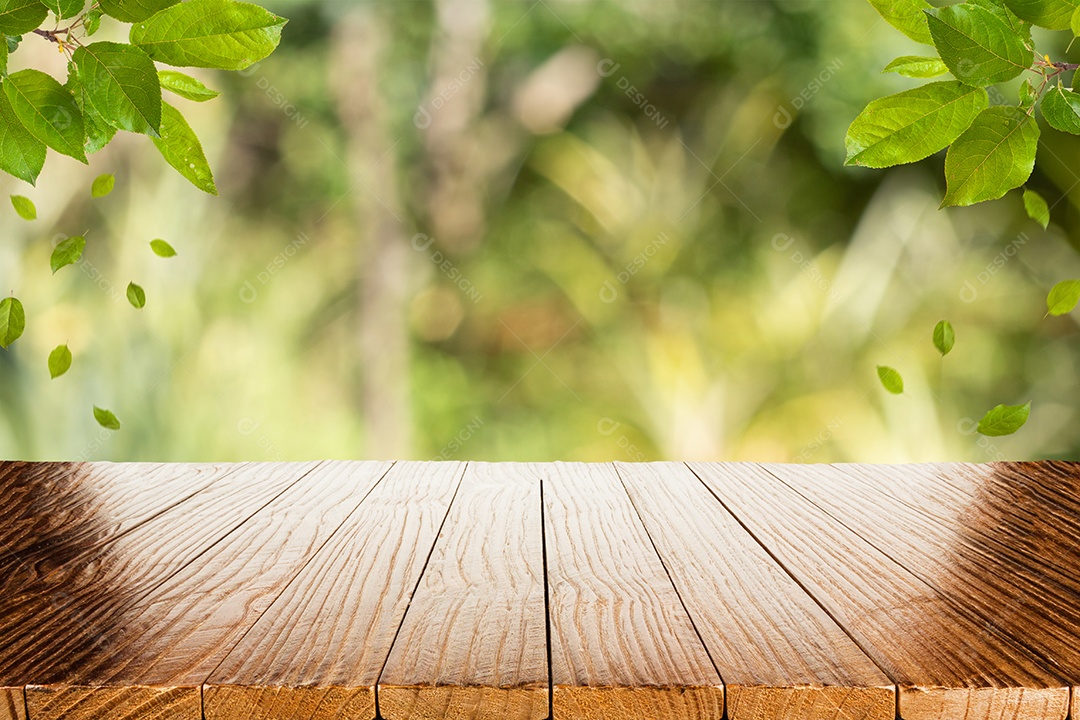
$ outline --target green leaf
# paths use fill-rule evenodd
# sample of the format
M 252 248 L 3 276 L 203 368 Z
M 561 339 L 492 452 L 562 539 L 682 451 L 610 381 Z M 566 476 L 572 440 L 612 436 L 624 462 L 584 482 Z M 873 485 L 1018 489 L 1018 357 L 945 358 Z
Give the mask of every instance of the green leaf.
M 83 22 L 87 37 L 94 35 L 100 27 L 100 24 L 103 13 L 99 8 L 95 8 L 86 13 Z
M 162 88 L 189 100 L 201 102 L 216 98 L 220 93 L 210 89 L 197 79 L 180 72 L 164 70 L 158 72 L 160 83 Z
M 1030 218 L 1036 221 L 1045 229 L 1047 228 L 1050 220 L 1050 214 L 1048 204 L 1042 196 L 1033 190 L 1025 189 L 1023 195 L 1023 201 L 1026 212 Z
M 67 87 L 73 94 L 80 109 L 83 114 L 84 124 L 87 136 L 84 146 L 86 152 L 91 154 L 100 150 L 110 142 L 117 132 L 117 128 L 110 125 L 101 117 L 89 100 L 83 87 L 77 76 L 77 71 L 69 75 Z
M 117 19 L 127 23 L 132 23 L 146 20 L 156 13 L 176 4 L 180 0 L 99 0 L 100 7 L 105 13 Z
M 142 287 L 132 282 L 128 285 L 126 293 L 128 299 L 131 305 L 137 309 L 140 309 L 144 307 L 146 302 L 145 293 Z
M 164 258 L 168 258 L 176 256 L 177 254 L 174 248 L 167 242 L 161 239 L 155 239 L 150 242 L 151 250 L 158 256 Z
M 1022 19 L 1040 27 L 1058 30 L 1069 29 L 1071 18 L 1078 5 L 1077 0 L 1003 0 L 1008 8 Z
M 1019 90 L 1019 103 L 1022 110 L 1027 111 L 1035 105 L 1039 96 L 1039 92 L 1030 79 L 1022 81 Z
M 0 0 L 0 33 L 8 35 L 22 35 L 38 28 L 45 19 L 48 13 L 48 8 L 39 0 Z
M 1080 280 L 1067 280 L 1058 283 L 1052 288 L 1047 297 L 1048 314 L 1055 316 L 1063 315 L 1072 311 L 1080 301 Z
M 3 82 L 3 87 L 16 117 L 31 134 L 50 148 L 87 164 L 83 144 L 85 137 L 82 115 L 71 93 L 52 77 L 38 70 L 27 69 L 9 75 Z
M 933 344 L 942 356 L 947 355 L 952 349 L 955 343 L 955 334 L 951 323 L 946 320 L 942 320 L 937 323 L 933 332 Z
M 1071 16 L 1070 26 L 1074 36 L 1080 35 L 1080 6 L 1073 13 L 1072 18 Z
M 926 17 L 924 11 L 932 7 L 924 0 L 869 0 L 871 4 L 886 21 L 916 42 L 927 44 L 932 44 L 932 39 L 928 29 Z
M 9 53 L 13 53 L 18 47 L 21 41 L 21 36 L 18 35 L 14 36 L 6 36 L 7 48 Z
M 165 160 L 194 185 L 205 192 L 214 195 L 218 195 L 211 171 L 199 140 L 179 111 L 168 103 L 162 103 L 162 129 L 160 138 L 153 138 L 153 142 Z
M 86 245 L 86 239 L 82 236 L 73 236 L 67 238 L 56 245 L 51 255 L 50 262 L 52 273 L 54 274 L 60 269 L 68 265 L 74 264 L 80 260 Z
M 116 431 L 120 429 L 120 423 L 116 416 L 109 410 L 94 406 L 93 409 L 93 415 L 98 424 L 104 428 Z
M 35 220 L 37 216 L 36 208 L 34 204 L 29 198 L 19 195 L 11 195 L 11 202 L 17 214 L 25 220 L 30 221 Z
M 947 190 L 942 206 L 968 205 L 1001 197 L 1010 190 L 1025 183 L 1033 170 L 1039 135 L 1039 127 L 1032 117 L 1013 107 L 996 106 L 984 110 L 971 125 L 949 148 L 945 163 Z
M 147 20 L 131 26 L 130 43 L 140 46 L 155 60 L 175 66 L 209 67 L 231 70 L 241 70 L 267 57 L 278 45 L 282 28 L 287 21 L 256 5 L 232 0 L 190 0 L 159 12 Z
M 1002 436 L 1014 433 L 1027 422 L 1030 412 L 1030 402 L 1023 405 L 998 405 L 984 415 L 977 427 L 978 432 L 987 436 Z
M 46 145 L 29 133 L 15 115 L 5 92 L 0 94 L 0 169 L 32 185 L 36 185 L 36 180 L 42 169 L 46 158 Z
M 906 77 L 917 78 L 929 78 L 938 76 L 948 72 L 948 68 L 939 58 L 933 57 L 909 56 L 901 56 L 892 61 L 883 69 L 883 73 L 892 72 Z
M 9 50 L 7 42 L 0 42 L 0 75 L 6 75 L 8 71 L 8 64 Z M 3 37 L 1 33 L 0 37 Z
M 982 87 L 1006 81 L 1015 77 L 1033 64 L 1033 55 L 1025 46 L 1023 39 L 997 15 L 981 5 L 959 4 L 927 11 L 929 29 L 942 60 L 957 79 L 970 85 Z
M 25 312 L 22 304 L 17 298 L 10 297 L 0 300 L 0 347 L 7 348 L 23 334 L 25 327 Z
M 877 366 L 877 373 L 883 387 L 889 392 L 893 394 L 902 394 L 904 389 L 902 377 L 897 370 L 887 366 Z
M 155 136 L 160 132 L 161 116 L 161 89 L 153 61 L 140 49 L 120 43 L 98 42 L 78 48 L 72 56 L 78 71 L 78 77 L 87 97 L 99 115 L 109 124 L 123 130 Z
M 1051 127 L 1064 132 L 1080 135 L 1080 94 L 1064 88 L 1058 85 L 1053 85 L 1044 97 L 1041 106 L 1043 116 Z
M 73 18 L 80 14 L 84 8 L 85 4 L 85 0 L 40 0 L 59 19 L 68 19 Z
M 51 378 L 54 379 L 66 373 L 69 369 L 72 363 L 72 355 L 67 345 L 65 344 L 56 347 L 50 354 L 48 358 L 48 366 Z
M 846 164 L 880 168 L 917 161 L 943 149 L 955 140 L 990 103 L 985 90 L 965 85 L 957 81 L 940 81 L 879 99 L 870 103 L 849 127 L 845 141 L 847 153 Z
M 92 198 L 98 198 L 106 196 L 111 193 L 115 185 L 115 178 L 113 174 L 102 174 L 95 178 L 92 184 L 91 191 Z
M 1023 20 L 1013 13 L 1005 4 L 1004 0 L 970 0 L 975 4 L 981 5 L 992 12 L 1005 22 L 1008 27 L 1015 33 L 1021 36 L 1027 47 L 1033 48 L 1033 44 L 1031 34 L 1032 26 L 1030 22 Z

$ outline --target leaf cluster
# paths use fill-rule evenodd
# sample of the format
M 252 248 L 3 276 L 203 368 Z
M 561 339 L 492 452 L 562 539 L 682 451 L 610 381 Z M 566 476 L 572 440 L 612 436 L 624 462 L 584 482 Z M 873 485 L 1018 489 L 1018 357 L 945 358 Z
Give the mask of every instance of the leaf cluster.
M 179 110 L 163 98 L 163 89 L 186 100 L 203 102 L 219 95 L 195 78 L 175 70 L 159 70 L 157 65 L 243 70 L 266 57 L 277 47 L 285 20 L 256 5 L 235 0 L 99 0 L 87 9 L 85 0 L 0 0 L 0 31 L 6 39 L 0 46 L 0 169 L 33 185 L 43 168 L 48 148 L 86 164 L 88 155 L 103 149 L 119 131 L 147 135 L 167 162 L 199 189 L 215 195 L 217 191 L 201 143 Z M 68 59 L 66 81 L 62 82 L 34 67 L 8 73 L 9 54 L 16 51 L 27 34 L 55 43 Z M 88 40 L 96 33 L 104 16 L 130 25 L 127 43 Z M 106 194 L 111 187 L 101 186 L 94 193 Z

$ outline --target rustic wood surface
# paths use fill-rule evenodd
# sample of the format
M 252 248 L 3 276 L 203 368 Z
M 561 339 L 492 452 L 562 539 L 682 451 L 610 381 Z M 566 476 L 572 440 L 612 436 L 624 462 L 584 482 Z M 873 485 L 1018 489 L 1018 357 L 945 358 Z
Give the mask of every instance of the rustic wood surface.
M 268 463 L 197 465 L 0 462 L 0 720 L 293 720 L 496 720 L 655 718 L 670 720 L 894 720 L 1049 720 L 1080 719 L 1080 465 L 1064 463 L 791 466 L 742 463 Z

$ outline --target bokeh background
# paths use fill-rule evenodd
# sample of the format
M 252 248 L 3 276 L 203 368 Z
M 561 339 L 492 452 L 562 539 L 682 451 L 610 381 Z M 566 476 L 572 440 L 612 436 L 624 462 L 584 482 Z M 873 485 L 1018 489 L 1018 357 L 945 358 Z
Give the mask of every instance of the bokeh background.
M 28 333 L 0 357 L 0 457 L 33 459 L 196 460 L 343 458 L 546 460 L 744 459 L 805 462 L 1076 457 L 1080 448 L 1077 315 L 1044 319 L 1046 290 L 1060 279 L 1079 276 L 1080 143 L 1045 131 L 1031 183 L 1053 206 L 1049 231 L 1024 217 L 1018 192 L 977 208 L 940 211 L 943 158 L 885 172 L 843 167 L 843 138 L 847 125 L 870 99 L 918 84 L 880 71 L 893 57 L 922 50 L 879 19 L 865 0 L 272 0 L 263 4 L 289 19 L 279 51 L 244 73 L 194 72 L 224 96 L 203 105 L 175 99 L 203 141 L 222 195 L 205 197 L 164 164 L 146 137 L 122 136 L 85 167 L 52 153 L 36 189 L 5 176 L 3 191 L 31 196 L 40 218 L 27 224 L 5 203 L 0 212 L 0 290 L 20 296 L 28 313 Z M 973 433 L 975 421 L 994 404 L 1033 401 L 1031 420 L 1015 437 L 987 439 Z M 55 236 L 87 232 L 85 262 L 51 276 L 48 259 Z M 11 63 L 65 69 L 52 44 L 27 37 Z M 931 344 L 932 327 L 944 317 L 956 327 L 956 349 L 942 361 Z M 66 341 L 76 357 L 70 373 L 50 382 L 46 354 Z M 908 388 L 901 397 L 885 394 L 874 373 L 877 363 L 899 368 Z M 113 409 L 124 425 L 118 433 L 99 429 L 90 412 L 94 404 Z M 117 190 L 92 201 L 89 182 L 104 171 L 117 174 Z M 128 306 L 123 289 L 134 279 L 148 292 L 145 310 Z M 170 261 L 153 256 L 146 243 L 160 236 L 179 251 Z M 1042 35 L 1040 48 L 1068 58 L 1063 42 Z

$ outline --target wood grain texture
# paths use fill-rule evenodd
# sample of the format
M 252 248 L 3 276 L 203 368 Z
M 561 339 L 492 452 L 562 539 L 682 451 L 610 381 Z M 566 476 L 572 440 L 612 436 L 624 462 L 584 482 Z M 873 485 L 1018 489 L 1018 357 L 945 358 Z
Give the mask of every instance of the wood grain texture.
M 1068 714 L 1068 685 L 1026 653 L 988 633 L 982 625 L 957 610 L 934 589 L 760 467 L 744 463 L 690 463 L 690 467 L 779 563 L 838 621 L 859 644 L 900 686 L 899 709 L 904 720 L 962 718 L 966 720 L 1060 720 Z M 880 522 L 890 522 L 889 515 L 883 514 Z
M 723 684 L 692 622 L 618 476 L 613 465 L 555 463 L 543 465 L 551 634 L 552 672 L 555 717 L 593 720 L 647 717 L 661 720 L 689 718 L 721 720 L 724 708 Z
M 1044 505 L 1035 498 L 1021 499 L 1018 481 L 1007 486 L 996 481 L 994 468 L 985 467 L 969 479 L 977 488 L 966 497 L 953 492 L 941 475 L 957 474 L 930 464 L 876 468 L 849 464 L 830 467 L 766 465 L 767 470 L 928 584 L 961 611 L 983 626 L 985 632 L 1026 650 L 1067 681 L 1080 682 L 1080 578 L 1045 568 L 1046 563 L 1075 567 L 1080 555 L 1079 527 L 1060 527 L 1046 520 L 1064 498 L 1051 494 Z M 1054 540 L 1032 546 L 1033 536 L 1023 530 L 1034 517 L 1053 534 Z M 1041 475 L 1033 485 L 1045 489 L 1052 483 Z M 995 488 L 1008 489 L 1008 494 L 994 502 Z M 1073 496 L 1080 488 L 1074 479 Z
M 254 464 L 241 472 L 225 474 L 185 502 L 177 504 L 104 545 L 94 545 L 88 552 L 68 555 L 70 549 L 62 543 L 56 547 L 69 558 L 44 577 L 4 598 L 5 611 L 0 619 L 0 684 L 35 686 L 66 682 L 91 658 L 106 652 L 111 645 L 124 642 L 127 617 L 140 599 L 239 526 L 261 506 L 295 482 L 316 464 Z M 32 715 L 34 689 L 27 689 L 27 700 Z
M 535 466 L 515 463 L 470 463 L 405 617 L 378 684 L 379 714 L 386 720 L 500 720 L 542 720 L 548 715 L 548 677 L 546 656 L 543 559 L 540 482 Z
M 25 705 L 22 688 L 14 687 L 9 687 L 5 688 L 0 688 L 0 720 L 26 720 L 25 709 Z
M 723 679 L 727 695 L 728 717 L 734 720 L 754 718 L 824 720 L 895 720 L 895 690 L 891 681 L 814 600 L 802 590 L 724 508 L 694 474 L 682 463 L 616 464 L 616 468 L 640 516 Z
M 200 717 L 202 705 L 200 685 L 299 571 L 317 553 L 387 471 L 391 463 L 327 462 L 305 474 L 267 502 L 259 487 L 247 492 L 249 517 L 134 602 L 123 615 L 122 632 L 47 687 L 27 687 L 27 705 L 34 720 L 90 720 L 106 713 L 118 717 Z M 172 538 L 161 538 L 162 545 Z
M 243 466 L 205 464 L 165 465 L 150 463 L 42 463 L 0 462 L 0 494 L 5 503 L 4 521 L 0 528 L 0 598 L 9 598 L 28 583 L 35 583 L 39 589 L 58 566 L 72 562 L 77 556 L 94 552 L 109 542 L 176 505 L 188 500 L 221 477 Z
M 260 720 L 303 718 L 373 718 L 375 714 L 375 684 L 465 467 L 460 463 L 397 463 L 318 554 L 308 563 L 207 679 L 204 691 L 206 720 L 233 718 Z

